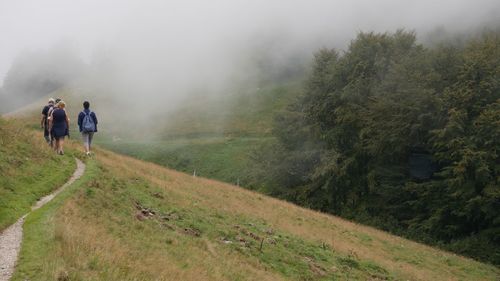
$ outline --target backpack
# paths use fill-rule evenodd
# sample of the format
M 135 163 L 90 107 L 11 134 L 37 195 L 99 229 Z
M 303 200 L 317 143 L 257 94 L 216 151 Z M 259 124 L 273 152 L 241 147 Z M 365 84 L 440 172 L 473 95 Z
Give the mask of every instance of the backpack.
M 89 112 L 88 114 L 84 112 L 85 115 L 84 116 L 82 123 L 82 132 L 86 133 L 91 132 L 95 132 L 96 127 L 93 118 L 91 117 L 91 113 L 93 112 Z

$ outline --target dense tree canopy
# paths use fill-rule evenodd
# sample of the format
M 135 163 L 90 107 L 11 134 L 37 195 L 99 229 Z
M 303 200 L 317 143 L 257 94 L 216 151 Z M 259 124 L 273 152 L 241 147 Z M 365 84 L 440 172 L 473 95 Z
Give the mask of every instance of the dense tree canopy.
M 347 217 L 426 242 L 441 245 L 456 252 L 500 264 L 500 163 L 498 154 L 500 147 L 500 36 L 492 32 L 471 40 L 464 46 L 445 45 L 429 48 L 419 45 L 413 33 L 399 31 L 393 34 L 360 33 L 345 53 L 324 49 L 316 53 L 311 74 L 303 96 L 276 118 L 274 133 L 278 142 L 266 149 L 261 158 L 263 177 L 269 192 L 307 206 Z

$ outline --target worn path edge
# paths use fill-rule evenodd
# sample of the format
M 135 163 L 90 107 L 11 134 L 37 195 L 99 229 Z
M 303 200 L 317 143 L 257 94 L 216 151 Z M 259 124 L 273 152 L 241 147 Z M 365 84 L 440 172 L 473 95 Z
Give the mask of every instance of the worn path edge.
M 23 234 L 23 224 L 26 217 L 29 213 L 20 218 L 17 222 L 10 226 L 0 233 L 0 281 L 8 281 L 11 277 L 14 271 L 17 259 L 21 246 Z M 84 174 L 85 170 L 85 164 L 75 157 L 77 167 L 70 179 L 62 186 L 50 194 L 38 200 L 32 208 L 32 211 L 38 209 L 50 201 L 67 187 L 72 184 Z

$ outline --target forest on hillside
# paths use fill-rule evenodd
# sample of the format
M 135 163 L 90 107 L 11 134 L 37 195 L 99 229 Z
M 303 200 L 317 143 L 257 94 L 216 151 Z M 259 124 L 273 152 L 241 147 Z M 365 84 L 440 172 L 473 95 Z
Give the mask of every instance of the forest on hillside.
M 304 94 L 275 118 L 273 131 L 276 141 L 265 145 L 255 157 L 256 180 L 255 188 L 311 208 L 334 214 L 417 240 L 498 265 L 500 260 L 500 33 L 487 31 L 482 35 L 452 44 L 420 45 L 412 32 L 398 31 L 394 33 L 359 33 L 345 52 L 329 49 L 320 49 L 315 55 L 312 72 L 305 86 Z

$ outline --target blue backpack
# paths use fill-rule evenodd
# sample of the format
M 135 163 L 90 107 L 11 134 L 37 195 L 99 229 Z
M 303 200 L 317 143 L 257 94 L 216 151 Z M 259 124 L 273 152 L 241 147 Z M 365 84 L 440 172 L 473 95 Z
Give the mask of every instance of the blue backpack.
M 86 133 L 91 132 L 95 132 L 96 127 L 93 118 L 91 117 L 91 113 L 93 112 L 89 112 L 88 114 L 84 112 L 85 115 L 82 122 L 82 132 Z

